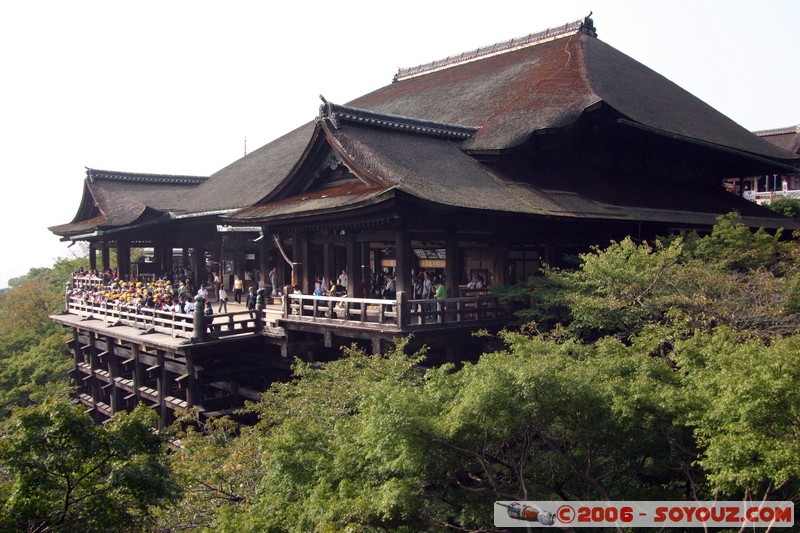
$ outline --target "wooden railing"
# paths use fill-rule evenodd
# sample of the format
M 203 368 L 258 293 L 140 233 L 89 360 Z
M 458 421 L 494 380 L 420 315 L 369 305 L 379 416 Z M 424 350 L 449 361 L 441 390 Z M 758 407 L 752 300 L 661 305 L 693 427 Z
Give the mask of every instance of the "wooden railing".
M 79 297 L 69 297 L 67 312 L 80 316 L 84 320 L 94 319 L 104 321 L 108 326 L 123 325 L 135 328 L 143 334 L 156 332 L 179 338 L 194 339 L 199 338 L 195 331 L 194 315 L 157 310 L 144 307 L 123 306 L 106 302 L 100 303 L 87 302 Z M 238 311 L 204 316 L 204 324 L 203 340 L 212 340 L 234 335 L 254 333 L 260 330 L 255 311 Z
M 100 320 L 109 326 L 123 325 L 135 328 L 142 334 L 160 333 L 197 342 L 204 342 L 238 335 L 261 333 L 276 335 L 283 335 L 282 324 L 301 321 L 350 328 L 373 329 L 377 328 L 394 330 L 398 332 L 434 329 L 447 325 L 475 325 L 503 318 L 503 313 L 495 296 L 480 296 L 427 300 L 406 300 L 404 292 L 399 292 L 394 300 L 371 299 L 302 295 L 289 295 L 284 297 L 281 309 L 267 308 L 260 313 L 248 310 L 202 316 L 203 332 L 196 331 L 195 315 L 128 306 L 104 302 L 100 303 L 89 302 L 75 295 L 68 298 L 67 312 L 78 316 L 83 320 Z
M 369 299 L 304 295 L 288 295 L 284 300 L 283 320 L 328 323 L 337 323 L 348 327 L 385 328 L 393 328 L 399 331 L 418 329 L 434 325 L 476 323 L 501 319 L 503 314 L 496 297 L 487 295 L 456 298 L 416 300 L 406 300 L 404 292 L 398 292 L 396 300 Z
M 795 199 L 800 199 L 800 190 L 781 190 L 756 192 L 754 191 L 746 191 L 743 193 L 743 197 L 748 200 L 756 202 L 761 202 L 770 203 L 773 199 L 784 196 Z

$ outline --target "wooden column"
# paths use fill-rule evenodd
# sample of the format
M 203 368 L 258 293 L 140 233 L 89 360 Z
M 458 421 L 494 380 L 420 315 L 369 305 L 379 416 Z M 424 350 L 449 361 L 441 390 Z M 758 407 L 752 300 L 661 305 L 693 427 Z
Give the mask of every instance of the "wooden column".
M 90 331 L 88 334 L 89 344 L 86 349 L 88 351 L 90 371 L 90 375 L 86 381 L 92 401 L 92 415 L 95 422 L 100 422 L 99 412 L 97 409 L 97 404 L 100 400 L 101 396 L 100 384 L 95 372 L 99 367 L 96 346 L 96 334 Z
M 346 269 L 348 277 L 348 287 L 347 291 L 349 297 L 366 297 L 361 291 L 362 274 L 361 265 L 361 248 L 360 244 L 356 242 L 356 235 L 355 230 L 347 230 L 346 239 Z
M 274 245 L 271 236 L 267 231 L 267 227 L 263 227 L 263 237 L 259 243 L 259 260 L 258 265 L 259 275 L 257 280 L 257 288 L 264 287 L 268 282 L 268 274 L 271 269 L 269 262 L 269 254 Z
M 195 280 L 194 278 L 193 283 L 195 290 L 199 289 L 201 281 L 205 273 L 205 250 L 202 245 L 197 244 L 193 250 L 193 264 L 192 268 L 194 272 Z
M 141 366 L 139 358 L 140 352 L 139 345 L 133 344 L 131 347 L 131 357 L 133 366 L 132 373 L 132 378 L 135 398 L 137 403 L 142 400 L 139 389 L 144 384 L 143 375 L 143 370 Z
M 364 298 L 370 298 L 372 297 L 370 289 L 372 280 L 371 277 L 372 273 L 370 268 L 369 257 L 369 243 L 359 243 L 359 263 L 358 268 L 360 275 L 361 283 L 359 289 L 359 294 Z
M 508 239 L 502 239 L 497 242 L 495 249 L 494 261 L 493 280 L 494 284 L 500 286 L 506 285 L 508 282 L 508 261 L 510 245 Z M 490 280 L 486 280 L 487 284 Z
M 310 279 L 310 273 L 308 272 L 309 252 L 309 241 L 308 234 L 303 232 L 299 232 L 295 234 L 293 241 L 293 260 L 295 264 L 294 278 L 293 282 L 300 286 L 301 293 L 308 294 L 313 291 L 313 284 L 309 285 Z M 308 289 L 312 286 L 312 290 Z
M 110 252 L 108 244 L 105 240 L 101 244 L 101 256 L 102 270 L 106 270 L 110 269 Z
M 159 428 L 163 428 L 166 427 L 168 419 L 167 406 L 164 400 L 167 395 L 169 384 L 167 373 L 165 366 L 164 355 L 163 351 L 158 350 L 157 355 L 157 364 L 158 366 L 156 379 L 157 389 L 157 398 L 159 418 Z
M 331 253 L 332 248 L 331 243 L 326 240 L 323 244 L 322 270 L 321 274 L 325 277 L 327 286 L 322 288 L 327 290 L 330 286 L 332 281 L 338 279 L 339 273 L 332 268 Z M 315 277 L 317 273 L 315 272 L 309 272 L 310 275 Z
M 112 414 L 119 412 L 122 408 L 120 402 L 120 391 L 117 386 L 116 378 L 119 377 L 119 364 L 118 355 L 115 350 L 116 345 L 112 343 L 111 339 L 107 339 L 108 345 L 108 367 L 109 377 L 111 381 L 110 394 L 110 405 Z
M 456 233 L 449 232 L 447 236 L 445 245 L 446 249 L 446 266 L 445 271 L 446 285 L 446 296 L 449 298 L 454 298 L 459 296 L 460 271 L 460 266 L 461 262 L 459 245 Z
M 246 234 L 238 232 L 233 234 L 234 236 L 234 274 L 237 275 L 242 279 L 244 279 L 245 250 Z M 231 280 L 226 280 L 226 285 L 231 285 L 227 288 L 233 290 L 232 282 L 228 283 Z
M 555 242 L 548 242 L 545 247 L 545 252 L 544 261 L 547 265 L 551 266 L 555 266 L 557 261 L 556 250 Z
M 396 292 L 412 293 L 411 274 L 413 251 L 411 247 L 411 239 L 409 233 L 403 229 L 398 229 L 395 233 L 395 250 L 396 264 L 395 271 L 396 275 L 395 286 Z
M 130 250 L 130 239 L 121 237 L 117 241 L 117 264 L 118 274 L 120 279 L 125 279 L 129 276 L 131 271 Z
M 181 260 L 182 265 L 181 265 L 184 270 L 189 269 L 190 265 L 189 264 L 189 250 L 186 246 L 182 247 L 181 252 L 182 262 Z
M 157 267 L 157 271 L 156 275 L 159 276 L 166 269 L 165 264 L 164 241 L 164 236 L 160 236 L 153 242 L 154 256 L 154 263 Z
M 163 269 L 171 271 L 174 267 L 173 254 L 173 244 L 171 239 L 164 238 L 162 245 Z
M 90 270 L 97 270 L 96 245 L 94 242 L 89 242 L 89 261 L 90 265 L 89 266 Z
M 187 357 L 186 362 L 187 373 L 188 375 L 187 382 L 186 397 L 187 407 L 190 408 L 201 403 L 200 391 L 199 368 L 195 366 L 190 357 Z

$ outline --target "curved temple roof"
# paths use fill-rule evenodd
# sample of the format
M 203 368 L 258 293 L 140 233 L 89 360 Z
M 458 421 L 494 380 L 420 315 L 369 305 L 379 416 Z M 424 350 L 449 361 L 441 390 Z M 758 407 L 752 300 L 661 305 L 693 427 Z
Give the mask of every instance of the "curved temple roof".
M 208 177 L 133 173 L 100 170 L 87 168 L 83 196 L 77 213 L 71 223 L 50 227 L 50 231 L 65 238 L 72 237 L 101 230 L 127 226 L 146 220 L 168 216 L 180 199 L 189 190 L 206 181 Z
M 675 142 L 695 144 L 706 150 L 747 158 L 767 168 L 796 163 L 800 157 L 759 138 L 659 74 L 599 40 L 590 17 L 566 25 L 413 68 L 400 70 L 394 81 L 343 106 L 324 103 L 320 116 L 223 168 L 207 179 L 185 184 L 139 181 L 154 190 L 131 188 L 132 180 L 110 179 L 87 180 L 84 204 L 72 224 L 50 228 L 62 236 L 105 225 L 131 224 L 147 214 L 144 207 L 160 213 L 170 211 L 191 214 L 241 210 L 240 219 L 290 215 L 295 210 L 333 209 L 338 201 L 329 195 L 303 207 L 276 193 L 286 186 L 322 138 L 379 179 L 357 191 L 359 201 L 391 195 L 392 189 L 413 196 L 428 194 L 431 188 L 443 187 L 440 199 L 467 208 L 516 210 L 561 216 L 599 216 L 614 213 L 618 216 L 674 219 L 681 208 L 698 212 L 724 208 L 712 193 L 704 206 L 689 198 L 660 205 L 615 205 L 587 190 L 560 191 L 554 195 L 534 186 L 515 184 L 516 191 L 509 197 L 511 187 L 470 156 L 501 155 L 523 146 L 533 135 L 564 132 L 596 109 L 608 109 L 619 124 L 636 127 Z M 484 192 L 479 206 L 453 195 L 453 187 L 480 187 Z M 166 203 L 160 203 L 158 187 L 184 187 Z M 126 196 L 135 200 L 128 205 L 120 199 Z M 598 173 L 594 179 L 615 179 Z M 740 202 L 729 197 L 727 204 Z

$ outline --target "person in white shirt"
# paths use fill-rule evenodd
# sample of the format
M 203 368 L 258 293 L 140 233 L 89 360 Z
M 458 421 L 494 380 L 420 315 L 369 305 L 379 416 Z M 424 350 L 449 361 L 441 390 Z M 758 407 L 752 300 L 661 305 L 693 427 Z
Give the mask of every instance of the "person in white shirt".
M 222 313 L 224 308 L 224 313 L 227 313 L 227 306 L 228 296 L 223 284 L 221 284 L 218 293 L 219 299 L 219 303 L 217 313 Z
M 471 280 L 467 286 L 468 289 L 481 289 L 483 288 L 483 284 L 477 274 L 473 274 Z

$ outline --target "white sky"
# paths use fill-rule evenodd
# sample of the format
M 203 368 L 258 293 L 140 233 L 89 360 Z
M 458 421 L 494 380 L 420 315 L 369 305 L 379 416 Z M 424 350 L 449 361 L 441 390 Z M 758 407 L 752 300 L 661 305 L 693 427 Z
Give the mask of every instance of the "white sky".
M 599 38 L 687 89 L 746 128 L 756 130 L 800 124 L 798 97 L 800 72 L 796 58 L 800 0 L 592 0 L 463 0 L 345 1 L 152 1 L 16 0 L 0 5 L 0 160 L 6 192 L 0 213 L 1 233 L 0 287 L 33 267 L 50 266 L 56 257 L 70 257 L 70 251 L 46 227 L 71 221 L 78 209 L 86 168 L 171 174 L 209 175 L 242 156 L 245 136 L 249 152 L 316 116 L 322 93 L 331 102 L 342 103 L 390 83 L 398 67 L 407 67 L 580 19 L 592 11 Z

